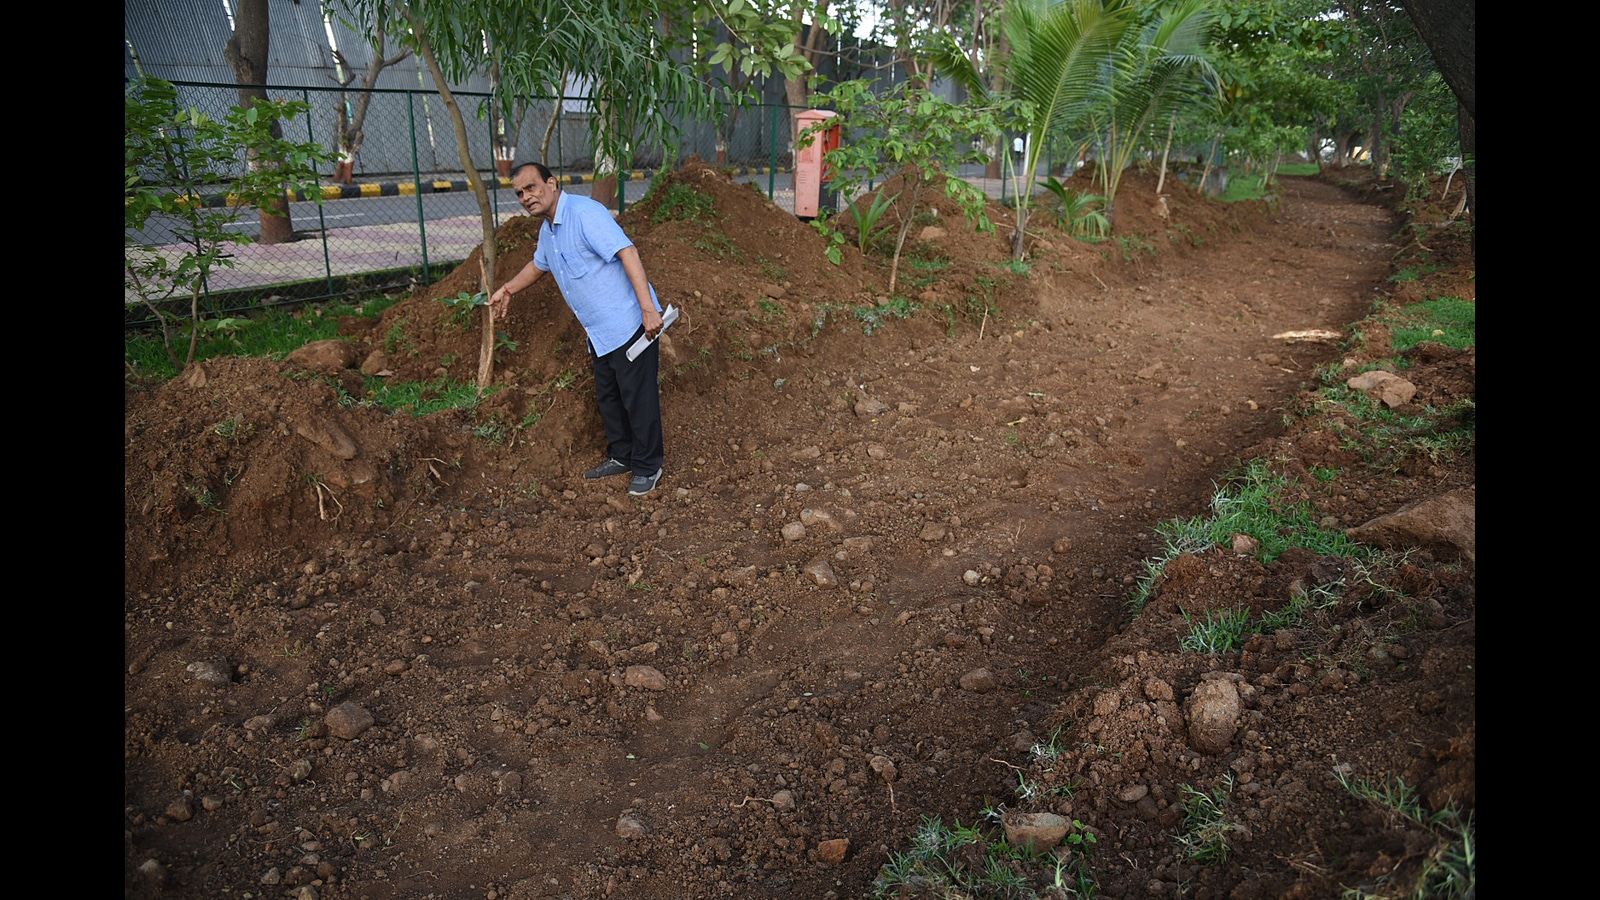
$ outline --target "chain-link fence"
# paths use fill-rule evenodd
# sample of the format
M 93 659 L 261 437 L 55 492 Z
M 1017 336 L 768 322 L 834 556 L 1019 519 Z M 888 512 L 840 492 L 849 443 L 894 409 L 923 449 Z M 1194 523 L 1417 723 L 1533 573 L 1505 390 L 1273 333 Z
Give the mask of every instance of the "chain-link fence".
M 429 90 L 353 89 L 307 87 L 266 88 L 272 98 L 304 101 L 312 111 L 288 124 L 288 140 L 317 143 L 345 155 L 322 171 L 321 205 L 309 196 L 293 195 L 288 209 L 294 240 L 270 245 L 256 243 L 232 247 L 228 265 L 213 269 L 203 292 L 202 312 L 219 315 L 276 303 L 301 302 L 436 281 L 483 241 L 480 212 L 463 173 L 453 124 L 439 94 Z M 589 139 L 591 110 L 586 98 L 536 99 L 504 114 L 492 109 L 488 93 L 454 92 L 464 117 L 471 159 L 489 191 L 497 229 L 504 219 L 522 212 L 511 191 L 508 173 L 513 161 L 543 161 L 576 193 L 589 193 L 594 154 Z M 680 119 L 678 148 L 637 143 L 632 173 L 619 192 L 623 207 L 642 198 L 655 171 L 678 167 L 690 154 L 733 169 L 771 197 L 789 186 L 788 107 L 767 104 L 724 109 L 720 125 Z M 126 253 L 159 253 L 176 262 L 186 251 L 178 221 L 158 216 L 126 236 Z M 220 120 L 239 100 L 238 85 L 176 81 L 180 104 Z M 130 284 L 125 291 L 125 323 L 130 326 L 155 321 Z M 233 226 L 255 238 L 261 232 L 257 212 L 244 209 Z M 220 188 L 204 202 L 219 210 L 227 201 Z

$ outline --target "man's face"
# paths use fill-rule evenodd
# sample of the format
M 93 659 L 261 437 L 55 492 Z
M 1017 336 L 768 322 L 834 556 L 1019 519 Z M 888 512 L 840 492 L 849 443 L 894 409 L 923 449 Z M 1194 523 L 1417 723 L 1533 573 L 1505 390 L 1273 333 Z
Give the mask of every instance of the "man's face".
M 531 216 L 548 218 L 553 214 L 558 192 L 558 182 L 553 176 L 549 181 L 542 180 L 537 169 L 530 166 L 520 171 L 513 179 L 513 188 L 516 196 L 523 207 Z

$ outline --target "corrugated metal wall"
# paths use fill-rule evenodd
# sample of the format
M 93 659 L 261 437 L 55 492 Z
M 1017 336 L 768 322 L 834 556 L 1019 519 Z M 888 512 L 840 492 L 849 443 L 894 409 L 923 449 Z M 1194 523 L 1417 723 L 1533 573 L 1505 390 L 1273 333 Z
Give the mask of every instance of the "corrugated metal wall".
M 229 14 L 239 0 L 125 0 L 125 70 L 128 78 L 137 75 L 135 59 L 144 73 L 180 83 L 181 102 L 219 117 L 238 102 L 234 74 L 222 51 L 232 32 Z M 461 171 L 452 125 L 423 62 L 413 55 L 381 72 L 364 127 L 365 140 L 354 162 L 357 178 Z M 270 0 L 269 92 L 272 96 L 307 101 L 314 109 L 308 118 L 296 119 L 294 138 L 336 147 L 338 104 L 355 102 L 356 91 L 340 92 L 320 0 Z M 776 154 L 771 110 L 758 107 L 739 114 L 729 145 L 731 166 L 790 165 L 786 130 L 779 121 Z M 568 100 L 544 161 L 557 169 L 582 171 L 592 166 L 588 116 Z M 493 143 L 489 119 L 476 115 L 490 88 L 486 75 L 478 75 L 451 86 L 467 121 L 469 146 L 476 169 L 493 172 Z M 515 142 L 518 161 L 541 158 L 540 145 L 555 108 L 552 100 L 530 103 Z M 335 18 L 331 36 L 350 67 L 360 74 L 374 55 L 365 40 Z M 715 157 L 714 129 L 708 123 L 681 121 L 681 155 L 696 154 L 709 160 Z M 762 79 L 756 87 L 762 103 L 780 105 L 785 102 L 781 78 Z M 635 167 L 653 168 L 667 163 L 662 147 L 638 146 Z M 392 57 L 398 50 L 391 39 L 385 53 Z M 823 62 L 824 74 L 832 73 L 832 59 Z

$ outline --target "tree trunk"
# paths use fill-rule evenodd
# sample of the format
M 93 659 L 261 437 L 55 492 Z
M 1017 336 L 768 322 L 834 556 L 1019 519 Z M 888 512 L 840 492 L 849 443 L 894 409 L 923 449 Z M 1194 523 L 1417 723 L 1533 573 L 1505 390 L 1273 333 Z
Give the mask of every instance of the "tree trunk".
M 1467 222 L 1470 227 L 1474 222 L 1475 196 L 1475 119 L 1471 111 L 1463 104 L 1458 108 L 1459 124 L 1459 139 L 1462 156 Z M 1471 232 L 1471 249 L 1475 259 L 1475 227 Z
M 269 13 L 267 0 L 238 0 L 235 21 L 235 31 L 224 46 L 224 55 L 233 69 L 239 88 L 240 107 L 248 110 L 255 101 L 268 99 L 266 90 L 269 41 Z M 293 240 L 293 228 L 287 199 L 285 195 L 260 209 L 260 242 L 269 246 Z M 254 148 L 247 148 L 247 164 L 253 168 L 263 165 Z M 273 139 L 281 138 L 281 128 L 274 122 L 271 132 Z
M 419 53 L 424 60 L 435 82 L 435 86 L 448 111 L 454 130 L 458 152 L 466 178 L 479 206 L 483 236 L 480 260 L 480 290 L 491 297 L 495 290 L 497 246 L 492 207 L 484 184 L 472 161 L 464 118 L 448 86 L 424 31 L 408 6 L 402 6 L 401 10 L 411 25 Z M 492 383 L 494 338 L 493 315 L 490 305 L 484 304 L 480 308 L 482 326 L 477 384 L 480 395 Z
M 557 97 L 540 146 L 540 153 L 537 160 L 543 162 L 549 168 L 549 147 L 556 129 L 559 125 L 564 107 L 564 96 L 566 75 L 563 71 L 562 78 L 562 95 Z M 560 168 L 560 160 L 556 167 Z
M 1214 193 L 1208 190 L 1208 186 L 1214 159 L 1216 155 L 1217 146 L 1220 142 L 1221 136 L 1220 133 L 1214 140 L 1210 151 L 1206 157 L 1201 179 L 1200 178 L 1199 188 L 1202 194 L 1207 194 Z
M 1156 192 L 1159 198 L 1162 193 L 1166 176 L 1169 153 L 1175 128 L 1175 113 L 1169 122 L 1169 130 L 1163 150 Z
M 789 142 L 791 166 L 798 157 L 798 141 L 800 133 L 798 122 L 799 113 L 809 107 L 811 92 L 811 76 L 805 72 L 796 77 L 785 77 L 784 84 L 786 102 L 788 106 Z M 799 27 L 794 38 L 794 49 L 815 69 L 821 49 L 821 42 L 826 32 L 819 25 L 802 25 L 802 16 L 806 11 L 803 4 L 796 3 L 791 16 Z M 821 12 L 825 15 L 830 2 L 821 4 Z
M 411 50 L 403 48 L 392 58 L 384 57 L 385 35 L 381 27 L 376 29 L 372 58 L 360 80 L 361 86 L 352 112 L 346 111 L 347 95 L 341 91 L 338 115 L 339 139 L 339 161 L 335 181 L 342 184 L 353 184 L 353 162 L 364 141 L 364 123 L 369 111 L 373 90 L 383 70 L 407 58 Z M 341 54 L 335 49 L 334 54 L 337 63 L 345 70 L 340 81 L 341 87 L 348 88 L 357 78 Z
M 1438 70 L 1469 118 L 1475 115 L 1475 0 L 1401 0 L 1400 5 L 1405 9 L 1428 48 Z

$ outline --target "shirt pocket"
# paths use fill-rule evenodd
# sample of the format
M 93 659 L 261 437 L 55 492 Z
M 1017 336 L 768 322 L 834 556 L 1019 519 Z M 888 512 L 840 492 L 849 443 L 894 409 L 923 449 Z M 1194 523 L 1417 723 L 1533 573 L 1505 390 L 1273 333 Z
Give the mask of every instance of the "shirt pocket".
M 558 251 L 557 252 L 567 276 L 574 278 L 584 278 L 590 271 L 592 266 L 589 254 L 578 251 Z

